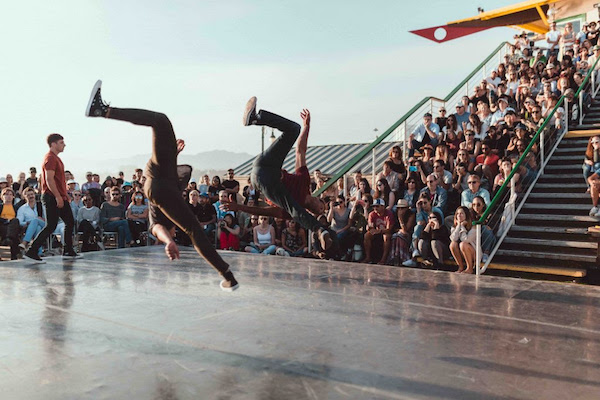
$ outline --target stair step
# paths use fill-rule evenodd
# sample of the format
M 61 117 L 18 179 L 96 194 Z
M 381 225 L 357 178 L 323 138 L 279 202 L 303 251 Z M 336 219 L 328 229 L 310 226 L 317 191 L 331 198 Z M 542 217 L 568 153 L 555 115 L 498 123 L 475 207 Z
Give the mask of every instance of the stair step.
M 564 138 L 559 145 L 559 148 L 563 148 L 563 146 L 569 146 L 567 147 L 576 146 L 580 146 L 580 147 L 585 149 L 587 146 L 589 138 Z
M 522 210 L 564 210 L 566 206 L 564 203 L 524 203 Z M 568 211 L 573 211 L 576 216 L 582 213 L 587 214 L 591 208 L 591 206 L 587 204 L 568 204 Z M 552 216 L 549 216 L 549 219 L 552 219 Z
M 582 171 L 583 158 L 580 163 L 567 163 L 557 164 L 551 163 L 549 162 L 545 167 L 545 171 L 562 171 L 567 172 Z M 580 176 L 583 180 L 581 173 Z
M 587 193 L 552 193 L 552 198 L 557 199 L 590 199 L 590 195 Z M 533 199 L 537 198 L 544 198 L 544 199 L 548 198 L 548 193 L 531 193 L 528 197 Z
M 534 188 L 532 192 L 535 193 L 539 191 L 550 192 L 548 191 L 555 190 L 557 191 L 562 190 L 566 190 L 572 192 L 580 191 L 583 193 L 585 193 L 587 187 L 582 178 L 582 183 L 537 183 Z
M 534 265 L 529 265 L 522 263 L 511 263 L 493 262 L 488 266 L 488 270 L 499 270 L 530 273 L 561 276 L 567 276 L 575 278 L 581 278 L 587 276 L 587 270 L 583 268 L 573 268 L 557 267 Z
M 596 255 L 574 254 L 553 253 L 549 252 L 535 252 L 516 250 L 509 250 L 499 249 L 496 253 L 497 256 L 506 256 L 521 257 L 525 259 L 529 258 L 546 259 L 581 262 L 588 263 L 596 263 Z
M 576 161 L 581 165 L 584 160 L 585 156 L 583 153 L 579 155 L 562 155 L 556 156 L 555 154 L 552 158 L 551 156 L 550 162 L 555 161 Z
M 568 179 L 570 180 L 575 179 L 579 179 L 583 181 L 583 177 L 582 172 L 581 172 L 577 174 L 569 174 L 553 173 L 547 172 L 549 173 L 545 173 L 539 178 L 542 179 L 550 179 L 554 180 L 561 179 Z
M 578 222 L 585 223 L 596 224 L 600 222 L 600 218 L 597 217 L 569 215 L 559 215 L 555 214 L 551 215 L 543 214 L 542 215 L 536 214 L 529 214 L 519 213 L 517 217 L 517 221 L 519 219 L 534 220 L 554 222 L 558 221 L 567 222 Z
M 600 123 L 596 124 L 592 124 L 586 124 L 574 126 L 573 129 L 580 130 L 594 130 L 600 128 Z
M 560 147 L 556 149 L 554 154 L 567 155 L 578 155 L 581 157 L 584 153 L 585 155 L 586 146 L 583 146 L 579 147 Z
M 576 241 L 568 240 L 551 240 L 531 238 L 522 238 L 506 237 L 502 243 L 513 244 L 527 245 L 538 246 L 548 246 L 556 248 L 559 247 L 565 247 L 583 249 L 590 249 L 594 250 L 597 249 L 597 243 L 593 242 Z
M 587 235 L 587 228 L 554 227 L 542 227 L 536 226 L 516 225 L 511 226 L 511 231 L 533 232 L 544 233 L 551 233 L 574 234 L 583 234 Z

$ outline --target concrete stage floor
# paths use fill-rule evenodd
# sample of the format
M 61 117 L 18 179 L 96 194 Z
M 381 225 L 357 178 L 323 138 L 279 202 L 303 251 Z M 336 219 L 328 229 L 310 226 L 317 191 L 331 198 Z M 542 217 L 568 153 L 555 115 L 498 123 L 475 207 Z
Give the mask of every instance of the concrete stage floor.
M 600 289 L 595 287 L 484 276 L 479 278 L 443 272 L 223 252 L 242 286 L 234 294 L 220 291 L 218 275 L 189 249 L 183 249 L 183 259 L 169 264 L 160 247 L 86 253 L 84 259 L 73 261 L 51 256 L 45 265 L 32 265 L 22 261 L 0 263 L 0 399 L 39 399 L 295 399 L 599 399 L 600 393 Z

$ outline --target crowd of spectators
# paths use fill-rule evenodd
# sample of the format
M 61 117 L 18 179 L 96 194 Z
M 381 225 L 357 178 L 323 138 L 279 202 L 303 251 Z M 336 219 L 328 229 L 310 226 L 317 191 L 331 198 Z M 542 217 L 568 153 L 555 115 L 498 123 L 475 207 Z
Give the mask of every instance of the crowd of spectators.
M 553 22 L 545 39 L 547 47 L 540 50 L 526 34 L 517 35 L 509 53 L 496 68 L 454 106 L 454 114 L 440 106 L 435 117 L 429 111 L 407 139 L 407 158 L 400 145 L 392 146 L 373 187 L 360 171 L 354 172 L 351 183 L 340 179 L 321 194 L 327 209 L 318 219 L 337 234 L 337 245 L 326 251 L 321 250 L 318 241 L 295 222 L 224 210 L 220 206 L 225 202 L 234 201 L 253 206 L 265 203 L 262 195 L 249 179 L 242 188 L 232 168 L 225 177 L 203 175 L 199 183 L 192 178 L 182 194 L 207 235 L 219 248 L 268 255 L 313 257 L 394 265 L 416 266 L 418 259 L 426 265 L 440 266 L 452 256 L 460 272 L 473 273 L 475 258 L 474 222 L 481 217 L 493 196 L 504 183 L 520 157 L 526 157 L 510 183 L 518 193 L 536 175 L 538 146 L 527 149 L 534 134 L 549 117 L 548 129 L 562 128 L 565 121 L 575 123 L 581 110 L 575 102 L 565 119 L 565 110 L 559 107 L 554 115 L 549 116 L 561 95 L 572 98 L 600 52 L 596 23 L 585 24 L 577 34 L 569 22 L 560 33 Z M 108 175 L 102 183 L 98 174 L 86 173 L 86 182 L 81 185 L 66 171 L 70 205 L 78 225 L 84 251 L 102 247 L 101 231 L 118 232 L 118 247 L 142 245 L 148 241 L 148 205 L 142 189 L 144 182 L 143 171 L 139 168 L 128 182 L 121 173 L 115 178 Z M 35 168 L 31 168 L 29 177 L 20 172 L 17 182 L 9 175 L 0 178 L 2 201 L 0 208 L 0 239 L 11 245 L 16 258 L 19 244 L 23 249 L 44 225 L 44 213 L 36 198 L 38 183 Z M 600 162 L 600 154 L 596 148 L 600 138 L 590 141 L 590 160 L 583 166 L 587 179 Z M 482 246 L 484 261 L 495 243 L 494 230 L 484 224 Z M 313 175 L 312 190 L 326 186 L 327 178 L 317 168 Z M 191 240 L 178 231 L 177 242 L 188 246 Z M 592 189 L 595 213 L 598 213 L 598 189 Z M 589 95 L 583 106 L 588 107 L 591 102 Z

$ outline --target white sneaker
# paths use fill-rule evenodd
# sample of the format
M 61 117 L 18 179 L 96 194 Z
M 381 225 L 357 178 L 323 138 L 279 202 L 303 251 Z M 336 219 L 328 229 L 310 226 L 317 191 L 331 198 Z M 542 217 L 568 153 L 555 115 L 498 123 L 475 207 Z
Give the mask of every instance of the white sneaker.
M 403 266 L 408 267 L 413 267 L 413 268 L 418 266 L 418 263 L 415 261 L 411 259 L 408 260 L 402 263 Z
M 419 250 L 415 249 L 412 254 L 412 258 L 415 258 L 420 256 L 420 254 Z
M 594 206 L 594 208 L 593 206 L 589 212 L 589 216 L 597 216 L 598 212 L 599 214 L 600 209 L 598 207 Z
M 486 255 L 485 252 L 482 256 L 481 261 L 482 263 L 486 263 L 489 257 L 487 253 Z

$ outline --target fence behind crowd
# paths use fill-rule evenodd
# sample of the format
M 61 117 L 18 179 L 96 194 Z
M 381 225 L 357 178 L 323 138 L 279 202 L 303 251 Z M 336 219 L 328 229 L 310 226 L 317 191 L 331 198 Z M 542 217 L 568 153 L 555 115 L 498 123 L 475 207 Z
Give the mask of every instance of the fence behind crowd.
M 393 144 L 397 143 L 403 147 L 403 155 L 407 155 L 407 138 L 414 129 L 422 123 L 424 113 L 430 113 L 435 118 L 439 113 L 439 109 L 447 105 L 452 108 L 461 101 L 463 96 L 472 94 L 472 89 L 489 75 L 503 60 L 504 55 L 509 53 L 509 42 L 503 42 L 485 59 L 460 83 L 443 99 L 429 96 L 423 99 L 413 107 L 373 142 L 348 162 L 322 187 L 314 192 L 313 196 L 318 196 L 326 190 L 340 178 L 344 176 L 367 157 L 375 158 L 375 150 L 379 144 L 387 140 Z M 375 166 L 380 170 L 382 165 Z
M 569 131 L 569 122 L 580 126 L 584 117 L 584 96 L 587 92 L 593 98 L 599 90 L 600 84 L 597 88 L 596 69 L 600 57 L 589 70 L 574 96 L 572 105 L 564 94 L 559 98 L 558 102 L 547 117 L 519 158 L 512 170 L 498 190 L 485 211 L 478 220 L 473 222 L 477 232 L 476 261 L 476 275 L 481 274 L 485 272 L 525 203 L 540 176 L 544 174 L 544 169 L 564 136 Z M 490 252 L 486 261 L 481 267 L 482 252 Z M 525 175 L 519 178 L 520 184 L 516 183 L 515 174 Z M 565 110 L 561 115 L 556 115 L 561 106 Z

